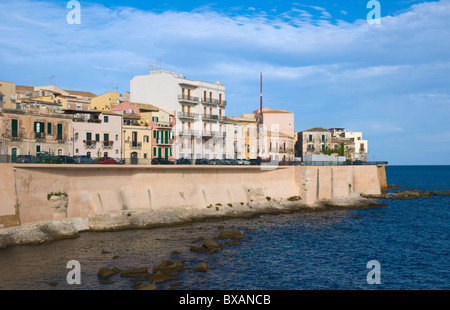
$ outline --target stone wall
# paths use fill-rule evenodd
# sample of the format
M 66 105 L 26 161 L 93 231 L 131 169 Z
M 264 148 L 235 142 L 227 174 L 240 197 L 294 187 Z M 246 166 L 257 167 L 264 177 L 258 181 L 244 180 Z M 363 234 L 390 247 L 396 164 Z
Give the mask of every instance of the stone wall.
M 159 211 L 172 208 L 182 208 L 186 210 L 199 210 L 220 205 L 248 203 L 273 199 L 286 199 L 299 195 L 304 202 L 311 205 L 319 201 L 334 199 L 359 197 L 360 193 L 380 194 L 385 182 L 384 167 L 370 166 L 335 166 L 317 167 L 311 166 L 279 167 L 273 170 L 265 170 L 257 166 L 136 166 L 70 165 L 8 164 L 0 166 L 2 177 L 0 181 L 0 224 L 13 226 L 11 219 L 20 219 L 20 225 L 56 219 L 80 218 L 130 210 Z

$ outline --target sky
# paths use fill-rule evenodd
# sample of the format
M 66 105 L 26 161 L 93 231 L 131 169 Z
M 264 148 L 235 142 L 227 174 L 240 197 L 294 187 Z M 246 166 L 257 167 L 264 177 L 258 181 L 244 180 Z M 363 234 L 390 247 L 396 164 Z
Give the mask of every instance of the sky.
M 295 131 L 301 131 L 314 127 L 345 128 L 349 131 L 361 131 L 368 142 L 369 161 L 387 161 L 392 165 L 448 165 L 450 155 L 450 1 L 380 0 L 380 24 L 369 23 L 367 19 L 374 7 L 364 0 L 242 1 L 121 1 L 117 0 L 87 1 L 79 0 L 81 24 L 68 24 L 67 16 L 73 7 L 63 0 L 0 0 L 0 80 L 31 86 L 55 85 L 63 89 L 89 91 L 99 95 L 108 91 L 129 92 L 130 79 L 137 75 L 146 75 L 149 69 L 157 67 L 182 74 L 188 79 L 212 82 L 219 81 L 226 86 L 227 116 L 239 116 L 259 108 L 260 98 L 260 72 L 263 76 L 263 106 L 295 112 Z

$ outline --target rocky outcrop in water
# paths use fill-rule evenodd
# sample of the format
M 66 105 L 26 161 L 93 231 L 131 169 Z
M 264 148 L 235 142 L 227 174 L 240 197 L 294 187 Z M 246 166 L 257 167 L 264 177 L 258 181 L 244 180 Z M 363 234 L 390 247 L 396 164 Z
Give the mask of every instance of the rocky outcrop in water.
M 446 196 L 450 196 L 450 190 L 442 191 L 429 191 L 425 190 L 423 191 L 417 190 L 413 189 L 415 190 L 407 190 L 397 191 L 391 194 L 372 195 L 363 193 L 360 195 L 364 198 L 385 199 L 411 199 L 425 197 Z

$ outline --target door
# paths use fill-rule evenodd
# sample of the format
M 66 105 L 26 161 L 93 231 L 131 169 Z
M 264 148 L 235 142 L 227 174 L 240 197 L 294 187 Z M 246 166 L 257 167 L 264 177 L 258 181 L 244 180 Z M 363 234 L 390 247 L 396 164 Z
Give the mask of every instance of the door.
M 138 153 L 136 152 L 132 152 L 131 155 L 131 164 L 133 165 L 137 165 L 138 163 Z
M 14 163 L 16 162 L 17 156 L 17 149 L 15 148 L 14 147 L 11 151 L 11 162 Z

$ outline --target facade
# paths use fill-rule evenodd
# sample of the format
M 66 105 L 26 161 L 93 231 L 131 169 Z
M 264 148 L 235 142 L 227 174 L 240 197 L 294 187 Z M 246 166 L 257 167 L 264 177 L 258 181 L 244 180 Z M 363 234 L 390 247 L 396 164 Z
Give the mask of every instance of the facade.
M 108 92 L 106 93 L 101 95 L 93 98 L 91 100 L 90 109 L 92 110 L 105 111 L 109 111 L 113 108 L 120 104 L 121 100 L 121 98 L 120 93 L 116 92 Z
M 330 130 L 320 127 L 316 127 L 310 129 L 299 132 L 298 137 L 297 150 L 297 154 L 303 159 L 305 155 L 318 155 L 325 151 L 331 144 L 331 134 Z
M 176 120 L 174 114 L 170 112 L 160 109 L 161 110 L 146 113 L 151 113 L 151 118 L 150 125 L 152 129 L 152 158 L 164 158 L 168 160 L 174 161 L 176 159 L 174 155 L 175 137 L 175 131 Z
M 123 125 L 122 131 L 123 131 L 122 149 L 123 151 L 122 156 L 125 160 L 126 164 L 151 164 L 152 144 L 152 130 L 148 127 L 128 125 Z
M 2 155 L 2 161 L 10 161 L 15 162 L 17 155 L 30 155 L 37 156 L 37 153 L 48 152 L 57 155 L 66 155 L 73 156 L 71 138 L 72 122 L 71 118 L 65 115 L 54 113 L 50 110 L 45 111 L 45 109 L 33 107 L 26 107 L 23 109 L 3 109 L 0 113 L 0 155 Z
M 191 159 L 204 158 L 209 159 L 216 158 L 223 159 L 223 148 L 217 146 L 223 145 L 223 137 L 221 133 L 225 125 L 225 108 L 227 103 L 225 99 L 225 87 L 219 82 L 212 83 L 186 79 L 182 75 L 172 72 L 161 70 L 155 70 L 144 76 L 137 76 L 130 80 L 130 101 L 153 105 L 155 105 L 164 110 L 173 111 L 176 119 L 175 137 L 179 140 L 176 144 L 174 156 L 178 159 L 182 157 Z
M 122 115 L 110 112 L 65 110 L 66 115 L 72 115 L 73 123 L 73 155 L 87 155 L 93 158 L 108 156 L 117 159 L 122 159 Z
M 242 125 L 242 128 L 236 128 L 236 132 L 235 137 L 237 149 L 242 149 L 241 156 L 237 157 L 231 157 L 238 159 L 254 159 L 258 157 L 257 125 L 257 121 L 253 118 L 239 117 L 228 117 L 227 120 L 231 120 L 238 124 Z M 239 136 L 238 133 L 242 133 Z M 238 154 L 235 155 L 238 156 Z

